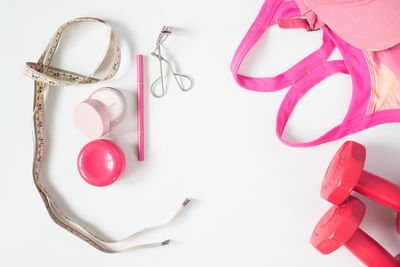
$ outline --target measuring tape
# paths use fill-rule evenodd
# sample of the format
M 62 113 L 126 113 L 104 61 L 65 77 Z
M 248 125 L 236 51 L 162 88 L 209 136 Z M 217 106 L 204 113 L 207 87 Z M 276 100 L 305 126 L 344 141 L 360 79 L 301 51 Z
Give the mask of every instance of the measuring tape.
M 54 199 L 46 189 L 41 179 L 41 168 L 46 152 L 47 146 L 45 112 L 45 92 L 48 85 L 53 86 L 64 86 L 76 84 L 91 84 L 110 79 L 116 74 L 120 65 L 121 56 L 119 40 L 111 27 L 106 21 L 92 17 L 80 17 L 67 22 L 60 26 L 57 31 L 53 36 L 37 63 L 27 62 L 23 73 L 34 80 L 33 124 L 34 136 L 33 178 L 36 187 L 52 220 L 57 224 L 102 252 L 109 253 L 114 253 L 132 249 L 159 247 L 169 244 L 169 240 L 157 243 L 136 245 L 123 249 L 118 250 L 110 248 L 101 243 L 114 243 L 126 240 L 139 234 L 144 232 L 164 226 L 176 218 L 190 200 L 187 199 L 183 202 L 173 217 L 165 223 L 152 227 L 145 228 L 119 240 L 108 239 L 100 236 L 92 231 L 87 227 L 67 215 L 56 203 Z M 64 31 L 68 26 L 80 22 L 93 22 L 100 23 L 106 26 L 110 34 L 109 45 L 103 59 L 92 74 L 87 76 L 56 68 L 49 66 L 54 55 L 62 35 Z M 105 77 L 99 79 L 94 76 L 105 62 L 106 56 L 111 52 L 113 56 L 112 65 Z

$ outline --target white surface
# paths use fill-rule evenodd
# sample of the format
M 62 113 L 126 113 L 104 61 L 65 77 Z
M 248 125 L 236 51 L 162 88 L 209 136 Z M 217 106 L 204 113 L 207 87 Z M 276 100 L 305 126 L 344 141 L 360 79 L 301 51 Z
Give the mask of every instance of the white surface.
M 160 1 L 7 1 L 3 0 L 0 13 L 2 42 L 0 51 L 2 92 L 1 166 L 3 170 L 0 191 L 1 222 L 0 227 L 0 266 L 291 266 L 362 266 L 344 247 L 329 256 L 321 256 L 308 242 L 315 224 L 330 205 L 319 197 L 321 179 L 331 157 L 345 139 L 312 148 L 295 149 L 284 146 L 275 136 L 275 117 L 286 90 L 273 93 L 255 93 L 239 88 L 230 74 L 230 62 L 236 48 L 255 17 L 263 1 Z M 31 173 L 32 140 L 31 129 L 33 82 L 21 74 L 25 62 L 37 60 L 54 32 L 64 22 L 77 16 L 96 16 L 110 21 L 122 42 L 122 66 L 116 77 L 110 81 L 94 85 L 50 88 L 48 96 L 49 153 L 46 161 L 44 175 L 45 183 L 63 208 L 69 213 L 113 238 L 122 237 L 142 227 L 164 222 L 187 196 L 194 200 L 181 217 L 168 227 L 139 237 L 134 243 L 161 241 L 169 238 L 173 240 L 169 246 L 114 255 L 103 254 L 59 227 L 51 221 L 33 184 Z M 128 115 L 107 137 L 121 145 L 126 154 L 128 164 L 125 176 L 109 187 L 95 188 L 85 183 L 78 175 L 75 164 L 77 153 L 88 140 L 79 134 L 72 121 L 72 109 L 76 103 L 83 100 L 94 90 L 103 86 L 112 86 L 122 90 L 128 101 Z M 301 140 L 311 140 L 339 122 L 345 114 L 351 95 L 351 80 L 343 75 L 336 75 L 315 87 L 300 103 L 288 125 L 287 136 Z M 320 45 L 321 32 L 307 32 L 300 30 L 280 30 L 274 27 L 259 42 L 246 59 L 241 72 L 265 76 L 283 71 Z M 83 24 L 68 30 L 52 65 L 88 74 L 96 65 L 106 45 L 106 35 L 100 25 Z M 365 144 L 368 152 L 366 168 L 400 184 L 400 153 L 400 124 L 387 124 L 347 137 Z M 149 83 L 159 75 L 156 60 L 149 56 L 162 24 L 177 27 L 165 44 L 167 57 L 171 57 L 181 71 L 194 76 L 195 86 L 191 92 L 182 93 L 170 79 L 167 95 L 162 99 L 155 99 L 149 95 Z M 394 254 L 399 252 L 400 238 L 394 234 L 395 213 L 362 197 L 367 205 L 367 215 L 361 227 Z M 135 152 L 136 138 L 136 57 L 137 53 L 145 53 L 146 110 L 146 161 L 137 163 Z

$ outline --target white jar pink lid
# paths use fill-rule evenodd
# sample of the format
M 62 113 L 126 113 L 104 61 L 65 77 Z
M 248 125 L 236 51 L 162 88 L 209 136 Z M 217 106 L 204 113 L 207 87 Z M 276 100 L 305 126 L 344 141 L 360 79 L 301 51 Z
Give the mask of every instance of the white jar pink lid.
M 95 139 L 100 137 L 107 133 L 110 129 L 110 127 L 121 121 L 125 113 L 126 107 L 125 97 L 119 91 L 110 87 L 104 87 L 93 92 L 88 99 L 76 105 L 73 112 L 73 118 L 76 125 L 80 132 L 85 136 L 91 139 Z

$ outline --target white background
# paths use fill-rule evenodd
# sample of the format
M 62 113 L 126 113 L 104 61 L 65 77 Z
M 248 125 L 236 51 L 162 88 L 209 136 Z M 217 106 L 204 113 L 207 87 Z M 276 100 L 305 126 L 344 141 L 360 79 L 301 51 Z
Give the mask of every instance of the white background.
M 321 180 L 331 158 L 345 139 L 311 148 L 290 148 L 280 143 L 275 135 L 275 117 L 286 90 L 273 93 L 256 93 L 242 89 L 234 81 L 230 72 L 230 63 L 236 48 L 261 7 L 263 0 L 185 1 L 181 0 L 113 1 L 1 1 L 0 13 L 1 27 L 1 125 L 0 244 L 0 266 L 295 266 L 362 266 L 344 247 L 328 256 L 320 255 L 308 242 L 316 222 L 331 205 L 319 197 Z M 49 132 L 49 149 L 43 172 L 44 182 L 61 206 L 67 213 L 111 238 L 121 238 L 138 229 L 163 222 L 173 214 L 185 197 L 191 198 L 192 202 L 177 220 L 165 228 L 143 235 L 119 246 L 161 241 L 169 238 L 173 240 L 169 246 L 153 249 L 139 250 L 113 255 L 103 254 L 51 222 L 31 178 L 32 142 L 31 130 L 33 81 L 21 75 L 25 61 L 37 61 L 51 36 L 62 23 L 79 16 L 95 16 L 109 21 L 120 38 L 122 46 L 122 64 L 116 78 L 96 85 L 50 88 L 47 97 L 47 108 Z M 76 157 L 81 147 L 89 141 L 79 134 L 72 121 L 73 106 L 101 86 L 113 86 L 123 91 L 128 103 L 128 115 L 107 137 L 120 145 L 126 154 L 127 168 L 123 177 L 111 186 L 98 188 L 86 184 L 76 171 Z M 302 99 L 288 124 L 286 136 L 292 140 L 306 141 L 316 138 L 341 121 L 344 116 L 351 97 L 351 80 L 343 75 L 335 75 L 319 84 Z M 245 60 L 241 73 L 259 76 L 270 76 L 280 73 L 317 48 L 321 42 L 321 32 L 306 32 L 302 30 L 283 30 L 273 27 L 260 40 Z M 85 23 L 68 29 L 52 65 L 88 75 L 99 61 L 107 42 L 106 33 L 102 25 Z M 367 147 L 366 169 L 400 184 L 400 124 L 386 124 L 353 135 L 347 138 L 361 142 Z M 165 54 L 181 72 L 192 75 L 195 81 L 193 90 L 186 93 L 180 91 L 170 78 L 166 97 L 157 100 L 149 94 L 149 83 L 158 76 L 157 62 L 150 54 L 162 25 L 174 26 L 173 33 L 165 43 Z M 367 205 L 367 214 L 361 227 L 393 254 L 399 253 L 400 239 L 395 233 L 395 212 L 360 196 Z M 136 161 L 136 54 L 145 54 L 146 76 L 146 159 L 142 164 Z

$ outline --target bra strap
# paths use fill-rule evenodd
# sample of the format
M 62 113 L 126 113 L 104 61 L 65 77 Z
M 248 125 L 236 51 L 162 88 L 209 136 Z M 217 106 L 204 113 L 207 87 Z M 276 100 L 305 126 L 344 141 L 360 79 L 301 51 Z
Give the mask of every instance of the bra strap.
M 340 73 L 349 74 L 343 60 L 334 60 L 332 61 L 328 61 L 312 71 L 310 75 L 303 78 L 290 88 L 283 101 L 278 112 L 276 124 L 276 132 L 279 139 L 286 145 L 294 147 L 306 147 L 318 145 L 326 142 L 336 140 L 350 133 L 346 132 L 346 127 L 341 127 L 344 122 L 336 126 L 320 137 L 310 142 L 300 143 L 295 143 L 284 140 L 282 136 L 287 123 L 295 107 L 301 98 L 314 86 L 328 77 L 336 73 Z
M 300 16 L 300 12 L 295 2 L 293 1 L 271 0 L 266 0 L 263 5 L 256 19 L 249 29 L 236 51 L 231 64 L 231 70 L 234 78 L 238 84 L 244 88 L 255 91 L 264 92 L 270 92 L 285 88 L 295 83 L 305 75 L 306 75 L 307 68 L 310 68 L 321 63 L 321 59 L 323 60 L 329 57 L 335 46 L 331 40 L 324 34 L 322 47 L 311 54 L 285 72 L 274 77 L 252 77 L 238 74 L 239 68 L 248 52 L 261 37 L 269 26 L 276 24 L 278 19 L 287 19 Z

